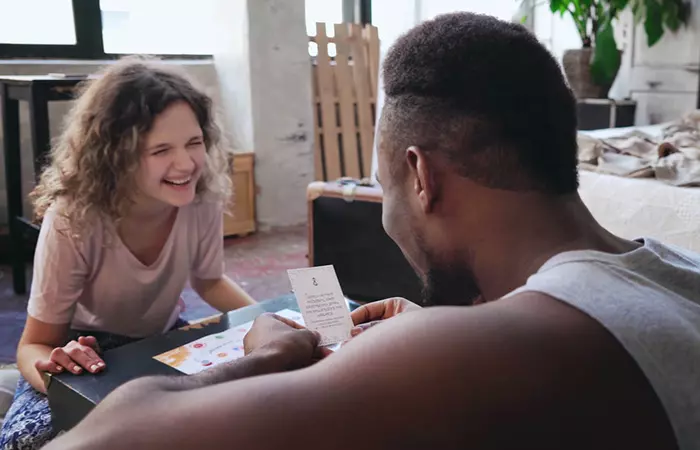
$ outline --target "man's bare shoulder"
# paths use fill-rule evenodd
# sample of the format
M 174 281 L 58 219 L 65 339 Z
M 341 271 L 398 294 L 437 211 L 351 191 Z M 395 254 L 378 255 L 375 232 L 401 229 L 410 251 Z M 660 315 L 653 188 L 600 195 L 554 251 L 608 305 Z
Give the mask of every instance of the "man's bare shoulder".
M 418 348 L 430 347 L 432 352 L 415 354 L 426 356 L 433 355 L 437 348 L 444 346 L 453 350 L 457 349 L 471 355 L 487 350 L 490 354 L 501 353 L 505 356 L 516 356 L 534 344 L 532 351 L 540 353 L 544 340 L 557 338 L 553 344 L 567 346 L 567 341 L 580 342 L 571 338 L 573 333 L 588 333 L 606 341 L 610 338 L 604 329 L 596 322 L 585 314 L 558 300 L 547 295 L 535 292 L 524 292 L 508 298 L 469 307 L 457 306 L 435 306 L 402 314 L 368 330 L 343 348 L 343 353 L 353 353 L 354 347 L 379 346 L 395 347 L 397 340 L 410 343 Z M 483 339 L 490 344 L 488 348 L 475 344 Z M 441 358 L 430 356 L 437 361 Z M 586 347 L 595 343 L 588 342 Z
M 411 398 L 432 415 L 428 421 L 453 429 L 452 438 L 463 437 L 465 442 L 489 442 L 488 448 L 511 448 L 520 439 L 535 439 L 538 448 L 562 446 L 562 436 L 584 432 L 596 438 L 590 443 L 580 442 L 582 449 L 595 442 L 596 448 L 609 448 L 599 439 L 607 435 L 611 447 L 636 443 L 658 442 L 657 449 L 672 440 L 672 433 L 656 396 L 636 364 L 611 334 L 593 318 L 563 302 L 542 293 L 526 292 L 505 299 L 470 307 L 434 307 L 403 314 L 363 333 L 343 349 L 337 364 L 346 358 L 354 362 L 343 367 L 375 367 L 371 383 L 389 386 L 395 382 L 416 393 Z M 400 391 L 388 388 L 398 397 L 392 400 L 400 403 Z M 640 422 L 648 428 L 642 432 L 638 431 Z M 578 448 L 579 443 L 568 443 L 568 448 Z

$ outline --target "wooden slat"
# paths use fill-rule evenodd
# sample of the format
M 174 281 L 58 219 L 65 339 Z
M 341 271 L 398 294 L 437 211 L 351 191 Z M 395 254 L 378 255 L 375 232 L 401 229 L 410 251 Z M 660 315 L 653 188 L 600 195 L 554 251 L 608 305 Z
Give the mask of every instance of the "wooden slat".
M 320 97 L 318 94 L 318 84 L 317 67 L 313 63 L 311 67 L 312 73 L 312 93 L 313 99 L 312 103 L 314 126 L 314 132 L 315 132 L 313 141 L 314 145 L 314 166 L 315 180 L 325 180 L 323 164 L 322 150 L 321 146 L 322 130 L 319 124 L 319 118 L 318 113 L 320 102 Z
M 336 43 L 337 39 L 335 36 L 326 36 L 326 39 L 328 43 Z M 316 37 L 317 36 L 309 36 L 309 41 L 312 42 L 317 42 Z
M 336 126 L 331 128 L 334 133 L 340 134 L 342 130 L 340 126 Z M 352 125 L 352 129 L 354 133 L 358 133 L 360 131 L 358 130 L 356 125 Z M 320 134 L 321 132 L 322 134 L 325 129 L 325 126 L 323 130 L 319 128 L 316 129 L 316 132 Z
M 378 94 L 377 89 L 379 70 L 379 53 L 380 45 L 377 26 L 368 25 L 366 29 L 367 33 L 369 64 L 370 75 L 371 95 L 375 100 Z
M 374 125 L 372 121 L 372 113 L 369 99 L 370 95 L 369 78 L 369 74 L 366 53 L 362 38 L 362 30 L 359 24 L 351 24 L 351 34 L 350 39 L 353 62 L 354 81 L 357 97 L 358 123 L 360 134 L 361 153 L 362 157 L 363 176 L 370 176 L 373 145 Z
M 373 109 L 376 103 L 379 65 L 379 42 L 377 28 L 369 25 L 363 28 L 356 24 L 334 24 L 334 37 L 326 35 L 326 24 L 317 23 L 317 35 L 309 37 L 310 42 L 316 42 L 317 55 L 312 65 L 312 104 L 314 108 L 315 130 L 314 148 L 316 180 L 334 180 L 341 176 L 357 178 L 369 175 L 374 138 L 374 122 Z M 328 53 L 328 43 L 335 43 L 336 56 L 332 62 Z
M 348 59 L 350 55 L 350 47 L 348 44 L 348 28 L 347 24 L 335 24 L 336 49 L 337 53 L 335 70 L 336 70 L 341 128 L 343 149 L 344 176 L 356 178 L 361 178 L 360 164 L 357 143 L 355 122 L 352 73 L 348 63 Z
M 311 65 L 312 75 L 312 95 L 315 101 L 321 100 L 320 99 L 320 97 L 318 84 L 318 75 L 317 66 L 314 64 Z
M 340 101 L 338 96 L 334 96 L 333 98 L 332 96 L 333 101 L 337 103 Z M 374 103 L 376 101 L 375 97 L 371 96 L 370 97 L 370 103 Z M 320 96 L 316 96 L 314 99 L 315 102 L 320 102 Z M 354 91 L 353 93 L 353 101 L 354 99 Z M 352 64 L 350 64 L 350 67 L 352 67 Z
M 316 41 L 318 45 L 317 67 L 317 71 L 319 86 L 319 94 L 321 98 L 321 118 L 323 130 L 323 154 L 325 158 L 325 179 L 330 180 L 334 180 L 342 176 L 341 169 L 337 134 L 331 131 L 336 125 L 336 118 L 335 103 L 331 100 L 335 96 L 333 74 L 331 70 L 330 59 L 328 55 L 328 40 L 324 23 L 316 23 Z M 329 129 L 325 130 L 326 125 L 329 125 Z

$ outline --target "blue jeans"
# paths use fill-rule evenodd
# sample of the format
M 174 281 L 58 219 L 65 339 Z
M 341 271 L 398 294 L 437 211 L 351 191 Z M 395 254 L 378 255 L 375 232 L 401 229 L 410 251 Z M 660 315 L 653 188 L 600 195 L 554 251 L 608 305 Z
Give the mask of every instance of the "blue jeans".
M 51 413 L 47 396 L 33 388 L 21 375 L 18 384 L 11 407 L 7 413 L 0 434 L 0 450 L 33 450 L 41 448 L 57 435 L 51 424 Z M 81 335 L 91 335 L 96 337 L 100 347 L 104 351 L 108 350 L 139 340 L 134 338 L 103 332 L 87 332 L 73 331 L 70 339 L 76 339 Z M 177 328 L 187 325 L 186 321 L 179 319 L 172 328 Z

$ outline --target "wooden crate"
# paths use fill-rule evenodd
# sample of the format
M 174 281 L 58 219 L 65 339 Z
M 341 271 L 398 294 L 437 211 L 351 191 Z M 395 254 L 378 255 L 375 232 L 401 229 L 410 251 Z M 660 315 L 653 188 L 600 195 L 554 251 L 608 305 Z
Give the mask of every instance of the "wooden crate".
M 317 55 L 312 61 L 313 96 L 315 131 L 314 147 L 316 180 L 335 180 L 341 177 L 361 178 L 370 176 L 374 137 L 379 57 L 379 43 L 377 27 L 346 23 L 334 24 L 334 36 L 328 37 L 325 23 L 316 23 L 316 36 L 310 36 L 310 41 L 316 43 Z M 335 46 L 335 56 L 331 58 L 328 46 Z
M 254 170 L 254 154 L 252 153 L 239 153 L 234 156 L 232 166 L 232 172 L 233 194 L 228 207 L 230 212 L 224 214 L 224 237 L 236 235 L 243 236 L 251 233 L 256 230 L 255 214 L 255 193 Z

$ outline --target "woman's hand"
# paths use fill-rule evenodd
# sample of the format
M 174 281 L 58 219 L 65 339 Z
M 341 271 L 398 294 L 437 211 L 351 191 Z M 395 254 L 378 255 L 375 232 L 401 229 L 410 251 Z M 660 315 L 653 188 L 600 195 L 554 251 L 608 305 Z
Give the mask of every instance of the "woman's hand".
M 104 362 L 98 355 L 99 349 L 96 338 L 89 336 L 80 336 L 77 341 L 74 340 L 62 347 L 57 347 L 52 351 L 48 360 L 40 360 L 35 363 L 35 368 L 41 372 L 48 372 L 54 374 L 61 373 L 65 370 L 75 374 L 80 374 L 84 369 L 92 373 L 97 373 L 103 370 L 106 366 Z
M 415 304 L 404 298 L 398 297 L 394 297 L 386 299 L 368 303 L 356 309 L 351 313 L 351 317 L 355 326 L 350 332 L 353 337 L 365 330 L 385 320 L 405 312 L 422 309 L 419 305 Z

